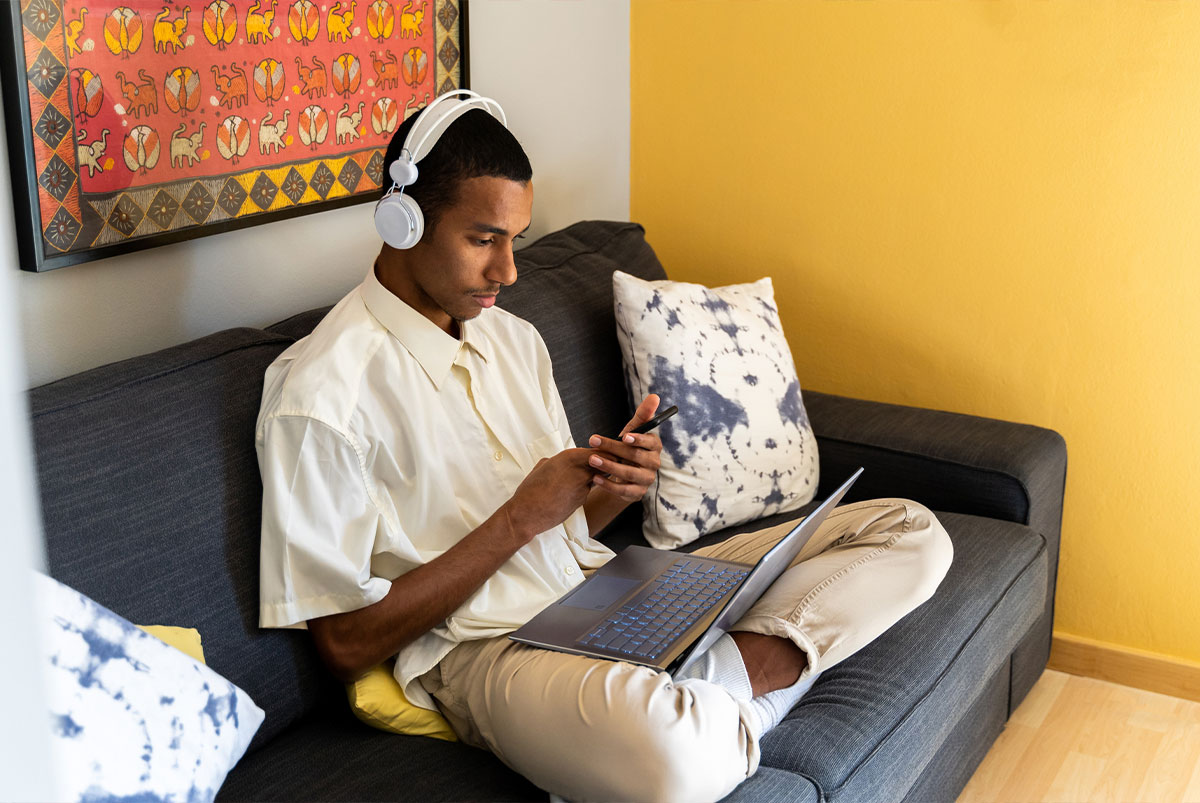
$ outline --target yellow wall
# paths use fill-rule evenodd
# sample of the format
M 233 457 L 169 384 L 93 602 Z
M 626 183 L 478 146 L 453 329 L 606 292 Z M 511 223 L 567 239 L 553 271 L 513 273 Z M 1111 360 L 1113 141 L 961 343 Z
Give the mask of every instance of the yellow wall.
M 1056 630 L 1182 658 L 1200 659 L 1200 517 L 1200 372 L 1200 4 L 1182 0 L 764 0 L 757 2 L 632 0 L 632 218 L 641 221 L 672 278 L 718 284 L 772 276 L 802 385 L 823 391 L 1038 424 L 1061 432 L 1068 443 L 1069 465 Z

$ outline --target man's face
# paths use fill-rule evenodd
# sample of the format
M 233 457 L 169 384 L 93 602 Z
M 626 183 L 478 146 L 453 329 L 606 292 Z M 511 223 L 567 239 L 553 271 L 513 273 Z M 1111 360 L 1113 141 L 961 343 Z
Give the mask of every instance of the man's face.
M 474 177 L 459 183 L 457 202 L 443 210 L 432 232 L 427 229 L 420 243 L 405 255 L 407 287 L 393 288 L 402 299 L 453 336 L 459 336 L 457 322 L 473 319 L 484 309 L 493 305 L 500 288 L 514 283 L 517 277 L 513 254 L 514 240 L 530 226 L 533 196 L 532 184 L 495 177 Z

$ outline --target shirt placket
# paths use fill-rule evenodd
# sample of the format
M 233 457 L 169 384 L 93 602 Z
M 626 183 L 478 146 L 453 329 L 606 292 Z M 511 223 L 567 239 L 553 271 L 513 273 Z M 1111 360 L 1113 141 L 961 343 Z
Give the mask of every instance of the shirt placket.
M 459 351 L 453 364 L 453 370 L 462 371 L 468 399 L 482 425 L 486 440 L 487 461 L 492 465 L 493 470 L 504 482 L 507 487 L 515 488 L 523 474 L 516 476 L 514 485 L 514 472 L 520 465 L 512 445 L 499 435 L 494 421 L 489 417 L 481 381 L 472 367 L 466 348 Z
M 490 407 L 491 400 L 481 379 L 478 365 L 472 365 L 472 359 L 463 348 L 456 357 L 453 369 L 464 371 L 468 398 L 483 425 L 491 452 L 491 462 L 497 474 L 510 492 L 515 489 L 533 467 L 524 456 L 525 450 L 511 441 L 510 427 L 503 426 L 503 419 L 497 419 Z M 579 582 L 581 575 L 577 562 L 563 541 L 556 540 L 542 546 L 546 550 L 545 559 L 564 577 L 560 581 L 564 590 Z M 498 429 L 505 433 L 505 441 L 496 433 Z

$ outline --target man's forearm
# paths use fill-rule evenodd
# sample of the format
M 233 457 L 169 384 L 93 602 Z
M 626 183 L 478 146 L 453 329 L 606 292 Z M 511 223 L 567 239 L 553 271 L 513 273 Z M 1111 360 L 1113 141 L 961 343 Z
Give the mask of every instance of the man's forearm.
M 353 680 L 442 622 L 488 579 L 529 539 L 513 530 L 506 509 L 503 505 L 494 515 L 439 557 L 396 578 L 385 598 L 365 608 L 310 620 L 308 625 L 322 658 L 333 673 L 345 681 Z
M 540 533 L 560 524 L 586 501 L 595 471 L 589 466 L 590 449 L 569 449 L 538 463 L 517 488 L 515 493 L 486 521 L 437 558 L 396 578 L 384 599 L 361 609 L 310 620 L 308 625 L 322 658 L 335 675 L 349 681 L 392 655 L 441 623 L 523 546 Z

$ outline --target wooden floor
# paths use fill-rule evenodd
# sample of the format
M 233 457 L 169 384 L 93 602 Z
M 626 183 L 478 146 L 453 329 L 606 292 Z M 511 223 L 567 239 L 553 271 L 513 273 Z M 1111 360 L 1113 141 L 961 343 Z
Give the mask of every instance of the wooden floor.
M 1189 701 L 1098 680 L 1047 670 L 1016 712 L 960 796 L 959 803 L 1060 801 L 1074 803 L 1098 801 L 1200 802 L 1200 702 Z

